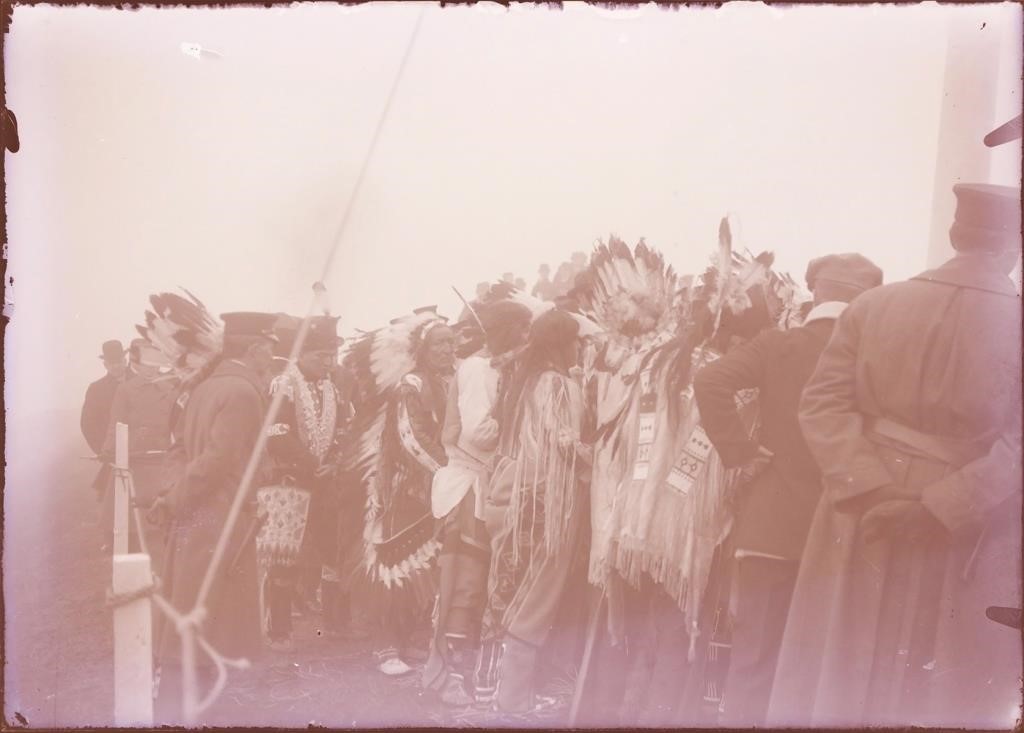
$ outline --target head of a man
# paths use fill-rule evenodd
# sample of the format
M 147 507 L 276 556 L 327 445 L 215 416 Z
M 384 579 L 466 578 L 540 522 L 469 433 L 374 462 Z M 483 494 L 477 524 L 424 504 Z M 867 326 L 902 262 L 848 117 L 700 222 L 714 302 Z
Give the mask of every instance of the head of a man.
M 479 318 L 485 330 L 487 347 L 492 356 L 499 356 L 522 346 L 526 341 L 530 331 L 532 316 L 530 309 L 524 305 L 508 300 L 504 300 L 485 305 L 480 309 Z
M 865 291 L 881 285 L 883 281 L 883 271 L 867 258 L 857 253 L 844 253 L 827 255 L 810 261 L 806 273 L 806 283 L 813 296 L 815 305 L 827 302 L 843 302 L 848 303 Z
M 298 361 L 299 370 L 309 379 L 318 381 L 329 377 L 336 366 L 339 343 L 337 332 L 337 317 L 322 316 L 311 319 Z
M 118 379 L 122 378 L 126 373 L 125 354 L 121 342 L 116 340 L 110 340 L 103 343 L 100 356 L 108 375 Z
M 131 342 L 129 352 L 132 371 L 147 381 L 152 381 L 160 375 L 160 368 L 165 365 L 162 354 L 145 339 L 136 339 Z
M 454 367 L 455 357 L 456 337 L 454 331 L 441 319 L 429 321 L 422 326 L 416 338 L 417 345 L 416 356 L 417 365 L 421 368 L 437 374 L 449 374 Z
M 950 242 L 960 256 L 969 257 L 975 262 L 1008 275 L 1017 264 L 1021 251 L 1021 191 L 1017 188 L 986 184 L 958 184 L 953 188 L 957 203 L 954 221 L 950 230 Z
M 261 376 L 266 376 L 271 370 L 274 359 L 274 346 L 279 341 L 273 330 L 278 317 L 274 314 L 245 312 L 223 314 L 221 318 L 224 323 L 223 350 L 224 358 L 237 361 L 251 369 Z
M 541 280 L 544 281 L 548 280 L 550 276 L 550 267 L 547 263 L 539 265 L 541 266 L 538 269 L 538 274 Z

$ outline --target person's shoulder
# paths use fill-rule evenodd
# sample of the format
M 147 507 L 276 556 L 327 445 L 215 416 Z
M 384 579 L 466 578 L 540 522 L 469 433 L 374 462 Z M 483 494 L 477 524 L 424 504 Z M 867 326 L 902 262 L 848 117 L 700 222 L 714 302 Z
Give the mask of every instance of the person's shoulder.
M 239 373 L 225 372 L 216 372 L 196 388 L 193 398 L 197 398 L 208 395 L 224 400 L 243 399 L 261 399 L 261 393 L 256 384 L 245 375 Z

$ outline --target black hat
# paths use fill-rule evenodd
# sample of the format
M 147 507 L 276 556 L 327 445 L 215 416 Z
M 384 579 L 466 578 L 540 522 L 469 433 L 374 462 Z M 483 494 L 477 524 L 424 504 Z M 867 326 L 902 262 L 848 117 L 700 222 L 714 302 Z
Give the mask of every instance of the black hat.
M 338 317 L 326 316 L 318 316 L 310 319 L 309 327 L 303 345 L 303 352 L 316 351 L 330 351 L 337 350 L 339 343 L 337 332 Z
M 253 312 L 233 312 L 220 315 L 224 325 L 224 337 L 263 337 L 275 342 L 279 340 L 274 331 L 275 324 L 279 318 L 277 314 Z
M 866 290 L 882 285 L 883 271 L 867 258 L 857 253 L 830 254 L 814 259 L 808 265 L 805 277 L 809 289 L 813 290 L 817 281 L 829 281 Z
M 286 359 L 290 356 L 292 346 L 299 327 L 302 321 L 301 317 L 293 316 L 281 313 L 277 315 L 274 327 L 274 332 L 278 340 L 274 347 L 274 353 L 276 357 L 280 357 Z
M 125 352 L 122 343 L 118 340 L 108 340 L 102 344 L 101 351 L 99 358 L 108 361 L 112 361 L 123 360 Z
M 1022 116 L 1019 116 L 1002 125 L 986 135 L 984 139 L 984 144 L 988 147 L 994 147 L 1022 138 Z
M 989 184 L 956 184 L 953 189 L 957 202 L 954 222 L 950 230 L 950 239 L 954 249 L 1000 251 L 1016 249 L 1020 247 L 1021 219 L 1021 192 L 1019 188 Z

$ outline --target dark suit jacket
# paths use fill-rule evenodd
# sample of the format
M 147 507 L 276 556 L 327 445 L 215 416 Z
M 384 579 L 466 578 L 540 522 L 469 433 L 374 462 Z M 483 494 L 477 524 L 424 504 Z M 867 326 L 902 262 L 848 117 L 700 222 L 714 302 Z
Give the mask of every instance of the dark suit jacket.
M 759 444 L 749 439 L 738 414 L 734 396 L 741 390 L 755 388 L 759 390 L 760 444 L 775 454 L 770 466 L 744 488 L 732 533 L 735 548 L 772 554 L 796 560 L 800 557 L 813 514 L 821 494 L 819 469 L 806 444 L 798 420 L 798 410 L 802 391 L 831 335 L 835 319 L 821 319 L 787 331 L 766 331 L 701 370 L 695 377 L 694 388 L 703 426 L 726 467 L 742 466 L 755 456 Z
M 82 433 L 93 452 L 98 455 L 102 452 L 115 395 L 122 380 L 108 374 L 100 379 L 95 381 L 88 387 L 80 418 L 80 425 Z

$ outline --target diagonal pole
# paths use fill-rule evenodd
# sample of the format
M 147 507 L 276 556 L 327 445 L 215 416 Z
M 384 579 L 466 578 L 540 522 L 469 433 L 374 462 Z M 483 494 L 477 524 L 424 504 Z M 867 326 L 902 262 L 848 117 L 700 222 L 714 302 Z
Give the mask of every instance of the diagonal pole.
M 201 583 L 194 606 L 182 626 L 183 666 L 194 666 L 191 670 L 185 669 L 184 702 L 186 724 L 195 724 L 200 709 L 194 669 L 196 627 L 202 620 L 206 611 L 205 605 L 218 574 L 230 539 L 254 480 L 267 439 L 268 430 L 275 420 L 283 399 L 283 392 L 277 392 L 271 401 L 220 535 L 209 565 Z M 314 295 L 294 341 L 289 358 L 289 365 L 296 362 L 308 332 L 311 319 L 321 300 L 322 282 L 330 271 L 372 158 L 421 27 L 426 8 L 420 10 L 410 36 L 383 109 L 330 249 L 321 271 L 321 276 L 314 288 Z

